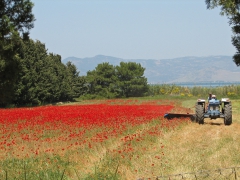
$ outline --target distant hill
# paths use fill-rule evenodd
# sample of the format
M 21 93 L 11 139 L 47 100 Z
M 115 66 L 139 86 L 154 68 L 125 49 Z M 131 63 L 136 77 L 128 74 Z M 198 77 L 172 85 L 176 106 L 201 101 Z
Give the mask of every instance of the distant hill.
M 231 56 L 220 56 L 198 57 L 185 57 L 170 59 L 163 59 L 159 60 L 149 59 L 124 59 L 108 56 L 100 55 L 96 55 L 98 56 L 87 58 L 83 58 L 69 57 L 61 61 L 66 64 L 69 61 L 76 65 L 76 66 L 80 72 L 80 75 L 86 75 L 87 71 L 94 70 L 97 65 L 104 62 L 108 62 L 113 65 L 118 65 L 122 61 L 127 62 L 131 61 L 132 62 L 140 63 L 146 69 L 144 74 L 147 79 L 149 83 L 168 83 L 191 82 L 221 82 L 219 81 L 228 82 L 233 82 L 237 81 L 240 82 L 240 67 L 237 67 L 233 61 Z

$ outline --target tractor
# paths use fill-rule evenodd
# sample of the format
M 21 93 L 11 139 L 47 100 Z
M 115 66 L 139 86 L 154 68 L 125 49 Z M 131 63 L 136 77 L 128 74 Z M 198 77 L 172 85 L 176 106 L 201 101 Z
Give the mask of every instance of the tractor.
M 195 114 L 191 114 L 187 113 L 188 114 L 167 113 L 164 116 L 164 118 L 166 118 L 169 120 L 176 118 L 190 118 L 192 122 L 193 121 L 194 121 L 200 124 L 204 124 L 204 118 L 210 118 L 211 120 L 215 120 L 218 118 L 223 118 L 224 120 L 224 124 L 227 125 L 231 125 L 232 123 L 232 108 L 231 101 L 228 99 L 230 98 L 222 98 L 221 100 L 213 99 L 209 100 L 208 104 L 204 99 L 198 99 L 195 106 Z
M 223 118 L 224 120 L 224 124 L 227 125 L 231 125 L 232 123 L 232 108 L 231 101 L 228 99 L 230 98 L 222 98 L 221 100 L 213 99 L 209 100 L 209 102 L 206 107 L 206 103 L 204 99 L 198 99 L 196 103 L 195 110 L 196 114 L 195 115 L 195 120 L 200 124 L 204 124 L 204 118 L 209 118 L 212 120 L 214 120 L 218 118 Z

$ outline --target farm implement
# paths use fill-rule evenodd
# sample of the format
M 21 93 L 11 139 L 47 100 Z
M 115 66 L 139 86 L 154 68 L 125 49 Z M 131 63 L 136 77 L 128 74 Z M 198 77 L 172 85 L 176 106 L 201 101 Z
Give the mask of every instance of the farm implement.
M 204 124 L 204 120 L 205 118 L 209 118 L 211 120 L 215 120 L 218 118 L 223 118 L 224 120 L 224 124 L 227 125 L 231 125 L 232 123 L 232 109 L 231 100 L 230 102 L 229 98 L 222 98 L 221 100 L 213 99 L 209 100 L 209 103 L 205 103 L 207 102 L 203 99 L 198 99 L 195 106 L 195 114 L 191 114 L 187 113 L 188 114 L 167 113 L 164 116 L 164 118 L 166 118 L 169 120 L 176 118 L 190 118 L 192 122 L 193 121 L 194 121 L 200 124 Z
M 164 119 L 165 118 L 169 120 L 176 118 L 190 118 L 193 122 L 195 119 L 195 114 L 188 114 L 190 113 L 184 114 L 171 113 L 167 113 L 164 115 Z

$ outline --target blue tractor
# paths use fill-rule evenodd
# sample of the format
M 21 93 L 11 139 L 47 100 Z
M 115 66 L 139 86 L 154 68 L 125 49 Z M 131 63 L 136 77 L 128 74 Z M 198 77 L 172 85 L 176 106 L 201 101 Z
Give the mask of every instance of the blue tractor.
M 221 100 L 213 99 L 209 100 L 209 102 L 206 108 L 206 103 L 204 99 L 198 99 L 195 108 L 196 113 L 195 116 L 195 120 L 200 124 L 204 124 L 204 118 L 209 118 L 212 120 L 214 120 L 218 118 L 223 118 L 224 120 L 224 124 L 227 125 L 231 125 L 232 123 L 232 109 L 231 100 L 230 102 L 229 98 L 222 98 Z

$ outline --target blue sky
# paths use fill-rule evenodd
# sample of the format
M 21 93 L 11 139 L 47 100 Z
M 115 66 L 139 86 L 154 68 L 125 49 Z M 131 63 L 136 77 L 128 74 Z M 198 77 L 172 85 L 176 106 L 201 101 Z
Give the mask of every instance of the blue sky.
M 39 40 L 46 45 L 48 51 L 62 56 L 62 59 L 73 56 L 80 58 L 91 57 L 99 54 L 104 55 L 127 59 L 168 59 L 189 56 L 207 56 L 228 55 L 232 56 L 235 52 L 235 49 L 231 43 L 232 32 L 226 17 L 219 15 L 220 9 L 206 10 L 205 0 L 31 0 L 35 5 L 33 11 L 36 19 L 34 28 L 30 32 L 30 37 L 35 40 Z

